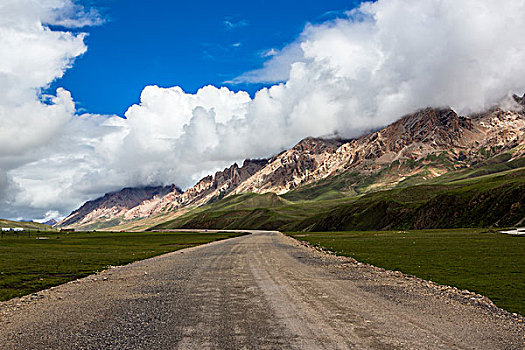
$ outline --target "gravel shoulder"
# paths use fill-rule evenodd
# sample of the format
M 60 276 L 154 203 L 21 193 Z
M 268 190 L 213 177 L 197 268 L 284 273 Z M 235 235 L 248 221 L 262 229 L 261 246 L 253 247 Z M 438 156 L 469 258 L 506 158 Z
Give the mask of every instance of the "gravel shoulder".
M 349 258 L 338 257 L 318 251 L 278 232 L 255 231 L 252 234 L 179 251 L 116 268 L 28 296 L 0 303 L 0 344 L 2 349 L 297 349 L 523 349 L 525 345 L 525 327 L 522 318 L 506 313 L 481 296 L 359 263 Z

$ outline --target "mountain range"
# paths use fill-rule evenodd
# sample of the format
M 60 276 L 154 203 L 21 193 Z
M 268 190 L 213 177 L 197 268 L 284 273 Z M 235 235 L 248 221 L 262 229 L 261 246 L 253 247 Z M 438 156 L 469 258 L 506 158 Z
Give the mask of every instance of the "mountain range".
M 293 147 L 267 159 L 249 159 L 202 179 L 184 192 L 175 186 L 135 188 L 127 188 L 86 203 L 56 225 L 62 228 L 124 230 L 167 229 L 187 227 L 204 228 L 267 228 L 289 230 L 324 230 L 493 226 L 511 226 L 521 223 L 525 217 L 524 203 L 525 185 L 524 135 L 525 131 L 525 97 L 514 96 L 513 108 L 496 107 L 482 113 L 462 116 L 449 108 L 427 108 L 406 116 L 382 129 L 352 140 L 336 139 L 306 138 Z

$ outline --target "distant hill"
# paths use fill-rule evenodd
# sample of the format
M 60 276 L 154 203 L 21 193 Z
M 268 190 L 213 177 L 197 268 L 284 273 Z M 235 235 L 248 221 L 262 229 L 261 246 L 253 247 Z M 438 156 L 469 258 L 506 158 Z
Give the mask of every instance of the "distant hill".
M 42 224 L 50 226 L 53 226 L 57 224 L 58 222 L 54 219 L 50 219 L 52 220 L 49 220 L 45 222 L 42 223 Z
M 107 196 L 88 203 L 58 224 L 63 227 L 132 229 L 194 227 L 219 228 L 271 228 L 309 230 L 362 229 L 376 229 L 400 227 L 414 227 L 500 226 L 518 224 L 525 217 L 522 188 L 524 160 L 525 116 L 523 112 L 494 108 L 481 114 L 461 116 L 448 108 L 428 108 L 409 115 L 382 129 L 353 140 L 306 138 L 293 147 L 269 159 L 259 160 L 246 160 L 240 168 L 236 163 L 225 170 L 204 178 L 185 192 L 175 189 L 143 199 L 139 198 L 127 206 L 107 205 Z M 522 103 L 524 98 L 515 97 L 517 103 Z
M 60 222 L 57 226 L 64 227 L 80 227 L 92 229 L 100 227 L 115 225 L 119 223 L 113 219 L 124 214 L 130 209 L 143 204 L 145 201 L 164 196 L 170 193 L 182 193 L 175 185 L 167 186 L 135 188 L 125 188 L 119 191 L 107 194 L 102 197 L 92 201 L 88 201 L 78 209 L 74 211 L 67 217 Z
M 50 226 L 43 224 L 35 222 L 20 221 L 14 221 L 2 219 L 0 219 L 0 227 L 17 228 L 21 228 L 31 230 L 36 230 L 45 231 L 56 230 Z

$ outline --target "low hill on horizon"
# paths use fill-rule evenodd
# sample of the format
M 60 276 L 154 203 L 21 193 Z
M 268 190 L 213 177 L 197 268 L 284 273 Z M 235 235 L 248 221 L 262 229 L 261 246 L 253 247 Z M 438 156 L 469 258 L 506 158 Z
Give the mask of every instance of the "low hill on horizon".
M 0 227 L 11 228 L 22 228 L 26 230 L 39 231 L 53 231 L 56 229 L 49 225 L 48 225 L 41 223 L 29 221 L 16 221 L 4 219 L 0 219 Z

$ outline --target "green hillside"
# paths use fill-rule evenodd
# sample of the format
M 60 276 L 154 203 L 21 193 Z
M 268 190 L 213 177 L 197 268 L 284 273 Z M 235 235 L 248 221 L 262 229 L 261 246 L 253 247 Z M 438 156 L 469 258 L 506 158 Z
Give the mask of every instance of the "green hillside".
M 34 222 L 12 221 L 10 220 L 0 219 L 0 227 L 18 228 L 22 228 L 26 230 L 30 230 L 51 231 L 56 231 L 53 227 L 46 225 Z
M 451 171 L 440 177 L 401 184 L 387 190 L 359 194 L 359 188 L 375 182 L 379 175 L 375 174 L 368 177 L 354 173 L 341 174 L 297 189 L 281 197 L 274 194 L 246 194 L 218 199 L 211 204 L 192 210 L 178 218 L 156 226 L 151 229 L 192 228 L 257 229 L 269 229 L 309 231 L 368 230 L 473 227 L 505 227 L 517 225 L 525 218 L 525 168 L 521 167 L 523 159 L 510 160 L 507 155 L 502 155 L 471 168 Z

